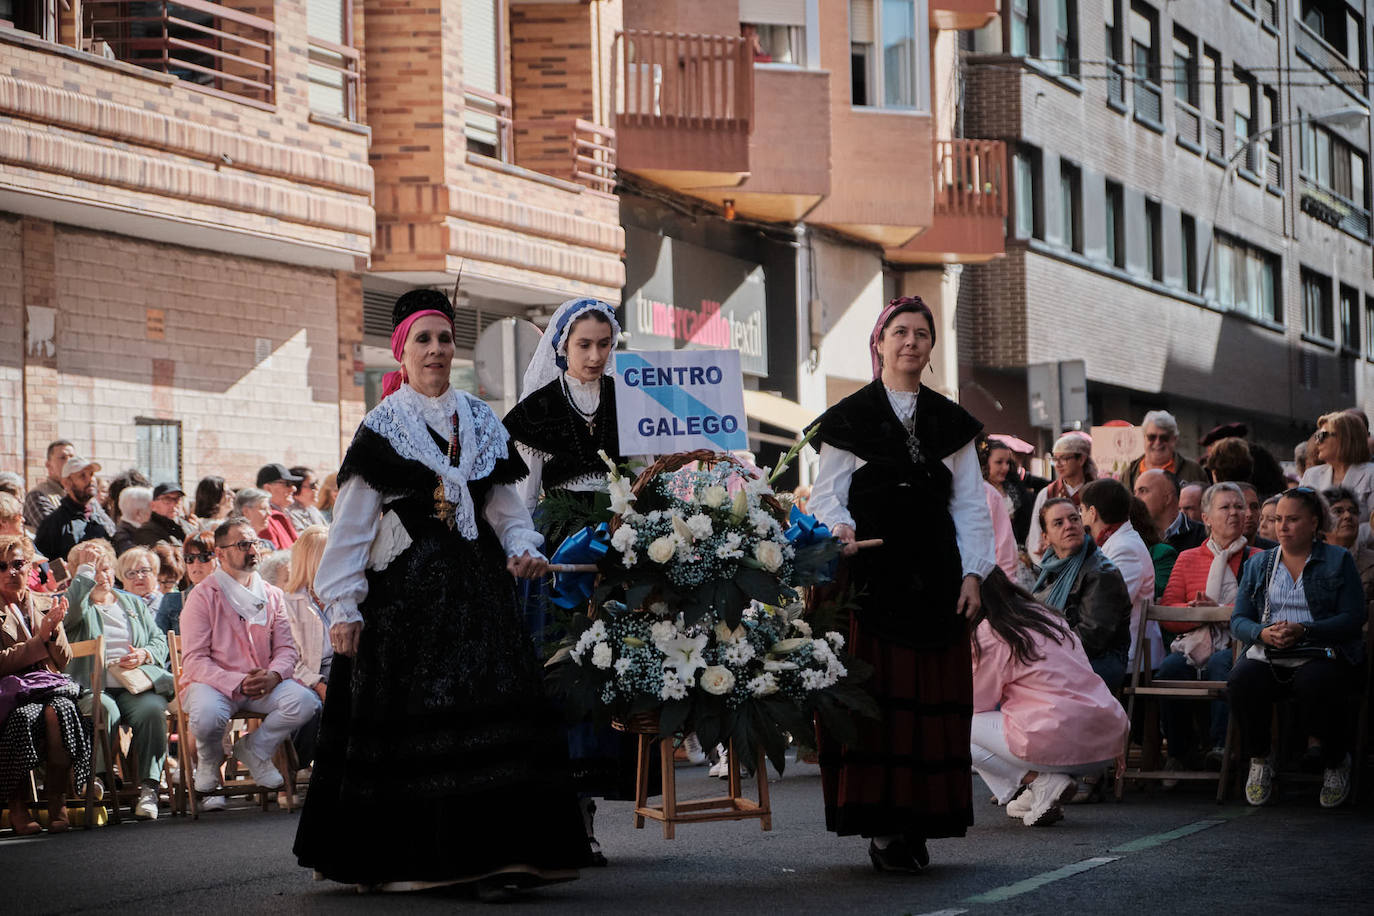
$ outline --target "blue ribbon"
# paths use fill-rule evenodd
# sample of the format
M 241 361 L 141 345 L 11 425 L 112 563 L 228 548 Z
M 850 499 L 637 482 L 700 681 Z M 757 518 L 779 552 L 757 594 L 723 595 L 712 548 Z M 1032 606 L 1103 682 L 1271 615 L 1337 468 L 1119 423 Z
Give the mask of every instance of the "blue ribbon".
M 606 523 L 601 523 L 594 528 L 589 526 L 566 538 L 549 561 L 555 564 L 597 564 L 610 548 L 610 536 Z M 593 593 L 596 574 L 588 572 L 574 573 L 556 573 L 551 599 L 558 606 L 568 610 L 587 604 Z
M 830 530 L 825 524 L 820 522 L 815 516 L 802 512 L 797 506 L 793 505 L 790 510 L 789 519 L 790 525 L 785 534 L 787 541 L 795 547 L 803 547 L 822 542 L 832 537 Z

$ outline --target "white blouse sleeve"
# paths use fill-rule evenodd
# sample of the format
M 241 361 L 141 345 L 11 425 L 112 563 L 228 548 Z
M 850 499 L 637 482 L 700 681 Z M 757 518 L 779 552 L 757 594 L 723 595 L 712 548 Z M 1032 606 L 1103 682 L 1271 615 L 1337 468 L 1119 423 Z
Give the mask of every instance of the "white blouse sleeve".
M 537 506 L 542 486 L 542 471 L 544 463 L 544 459 L 541 454 L 535 452 L 521 443 L 516 442 L 516 449 L 528 468 L 528 475 L 515 485 L 527 512 L 532 513 Z
M 356 475 L 341 486 L 335 502 L 329 534 L 315 579 L 316 592 L 325 606 L 331 625 L 364 621 L 358 608 L 368 593 L 366 570 L 370 550 L 378 532 L 382 505 L 382 496 Z
M 964 574 L 985 578 L 996 565 L 993 529 L 980 467 L 974 443 L 971 441 L 943 461 L 953 474 L 950 510 L 955 526 L 957 544 L 961 558 Z
M 866 463 L 854 454 L 824 443 L 820 448 L 817 474 L 808 504 L 809 511 L 820 521 L 832 529 L 843 524 L 854 528 L 854 521 L 847 507 L 849 492 L 853 474 Z M 856 532 L 860 538 L 864 535 L 860 532 Z
M 1026 544 L 1026 551 L 1032 559 L 1038 562 L 1044 550 L 1043 535 L 1039 522 L 1040 510 L 1047 500 L 1049 488 L 1047 485 L 1037 493 L 1034 502 Z
M 518 484 L 495 484 L 488 495 L 484 509 L 484 515 L 497 534 L 508 557 L 515 557 L 524 554 L 542 557 L 540 550 L 544 539 L 534 528 L 530 513 Z

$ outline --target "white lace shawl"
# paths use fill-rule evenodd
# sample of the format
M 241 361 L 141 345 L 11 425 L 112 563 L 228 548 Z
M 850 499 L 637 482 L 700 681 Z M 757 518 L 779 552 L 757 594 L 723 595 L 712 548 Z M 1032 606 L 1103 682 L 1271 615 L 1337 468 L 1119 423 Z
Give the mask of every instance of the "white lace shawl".
M 363 422 L 366 427 L 385 438 L 402 458 L 417 461 L 435 473 L 443 481 L 445 498 L 455 505 L 455 524 L 458 531 L 469 541 L 477 538 L 476 512 L 467 484 L 490 474 L 498 460 L 508 454 L 508 434 L 490 407 L 473 395 L 450 388 L 436 398 L 425 397 L 406 383 L 367 414 Z M 452 433 L 452 417 L 457 413 L 460 455 L 457 467 L 450 464 L 447 453 L 426 430 L 432 427 L 446 442 Z

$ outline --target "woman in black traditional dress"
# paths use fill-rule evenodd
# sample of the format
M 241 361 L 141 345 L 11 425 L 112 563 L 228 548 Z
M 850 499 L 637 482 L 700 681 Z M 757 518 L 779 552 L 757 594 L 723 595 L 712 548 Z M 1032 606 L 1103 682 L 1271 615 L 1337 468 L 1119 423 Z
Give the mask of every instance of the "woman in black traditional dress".
M 570 878 L 591 861 L 557 721 L 544 699 L 538 665 L 523 631 L 513 577 L 543 574 L 540 542 L 514 485 L 527 471 L 496 416 L 483 401 L 448 386 L 454 349 L 452 306 L 432 289 L 403 294 L 394 307 L 393 353 L 403 365 L 399 378 L 389 378 L 384 400 L 365 417 L 343 461 L 331 534 L 314 585 L 328 609 L 335 653 L 311 782 L 294 848 L 300 862 L 326 878 L 392 891 L 474 881 L 482 895 Z
M 533 514 L 550 555 L 593 516 L 597 495 L 607 491 L 607 467 L 602 452 L 618 465 L 626 461 L 619 448 L 613 379 L 615 344 L 620 331 L 612 306 L 592 298 L 565 301 L 554 314 L 525 373 L 522 399 L 503 421 L 530 473 L 519 485 L 526 506 Z M 597 864 L 607 864 L 594 835 L 595 798 L 628 799 L 635 798 L 636 742 L 633 736 L 583 723 L 570 728 L 568 738 L 574 781 L 581 799 L 584 823 Z M 526 623 L 538 646 L 558 635 L 556 622 L 549 619 L 550 597 L 534 583 L 526 600 Z
M 868 685 L 883 712 L 880 722 L 860 722 L 858 743 L 844 747 L 822 733 L 820 750 L 827 828 L 842 836 L 870 837 L 870 858 L 877 871 L 917 872 L 929 865 L 926 839 L 962 836 L 973 822 L 969 744 L 972 703 L 971 660 L 968 621 L 978 612 L 980 580 L 994 568 L 992 531 L 975 444 L 982 425 L 958 405 L 919 383 L 936 339 L 931 310 L 916 296 L 893 300 L 881 314 L 870 339 L 875 381 L 827 410 L 819 420 L 820 464 L 809 507 L 846 544 L 843 576 L 859 595 L 849 631 L 850 652 L 876 669 Z M 883 545 L 856 552 L 855 539 L 882 539 Z

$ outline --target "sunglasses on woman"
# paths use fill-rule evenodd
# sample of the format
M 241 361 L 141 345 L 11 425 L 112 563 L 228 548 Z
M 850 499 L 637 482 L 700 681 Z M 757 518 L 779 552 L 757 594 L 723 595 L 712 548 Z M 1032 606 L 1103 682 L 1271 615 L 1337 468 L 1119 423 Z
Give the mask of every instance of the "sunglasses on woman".
M 187 563 L 207 563 L 211 561 L 212 557 L 210 554 L 194 552 L 185 553 L 185 559 Z

